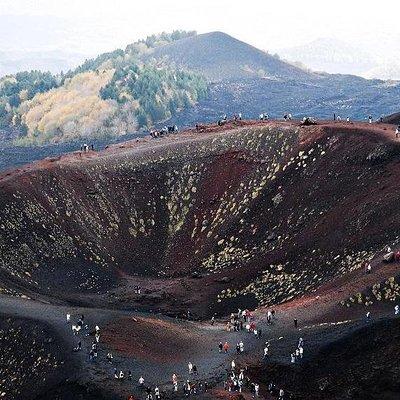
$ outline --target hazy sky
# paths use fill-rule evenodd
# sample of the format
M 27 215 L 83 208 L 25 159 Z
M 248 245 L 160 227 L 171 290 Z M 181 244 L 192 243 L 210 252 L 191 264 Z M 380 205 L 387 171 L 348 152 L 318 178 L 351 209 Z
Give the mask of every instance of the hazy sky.
M 59 44 L 66 51 L 79 51 L 93 54 L 120 47 L 152 33 L 177 29 L 196 30 L 200 33 L 217 30 L 223 31 L 265 50 L 298 45 L 322 37 L 338 38 L 363 47 L 373 51 L 383 49 L 391 51 L 399 50 L 400 36 L 400 0 L 394 0 L 337 0 L 333 1 L 313 0 L 249 0 L 245 1 L 221 0 L 0 0 L 0 17 L 4 20 L 8 15 L 31 16 L 55 16 L 59 18 L 60 32 L 54 32 L 55 29 L 49 18 L 41 18 L 35 27 L 26 26 L 27 31 L 40 29 L 32 37 L 38 37 L 39 49 L 46 46 L 53 47 L 57 37 L 66 36 Z M 17 41 L 2 30 L 2 42 L 19 45 L 20 37 Z M 27 40 L 26 47 L 33 47 Z

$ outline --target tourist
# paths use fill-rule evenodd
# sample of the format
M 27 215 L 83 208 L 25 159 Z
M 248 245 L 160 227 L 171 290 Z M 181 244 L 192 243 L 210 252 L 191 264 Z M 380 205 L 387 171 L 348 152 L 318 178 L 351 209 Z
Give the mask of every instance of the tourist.
M 229 347 L 230 347 L 228 343 L 229 342 L 225 342 L 223 346 L 223 349 L 225 353 L 228 353 Z
M 265 346 L 263 352 L 263 359 L 267 358 L 269 351 L 269 347 L 267 346 Z
M 244 345 L 243 341 L 240 341 L 239 344 L 240 352 L 243 353 L 244 351 Z
M 145 381 L 143 377 L 141 375 L 138 381 L 139 385 L 139 387 L 143 387 L 142 388 L 144 387 L 144 383 Z M 115 370 L 116 372 L 116 369 Z

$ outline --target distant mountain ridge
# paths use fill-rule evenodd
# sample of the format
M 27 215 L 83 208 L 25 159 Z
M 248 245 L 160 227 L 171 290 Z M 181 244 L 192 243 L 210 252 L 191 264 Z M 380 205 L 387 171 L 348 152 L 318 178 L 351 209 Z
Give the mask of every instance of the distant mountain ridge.
M 352 46 L 345 42 L 336 39 L 328 38 L 321 38 L 304 45 L 281 49 L 276 52 L 284 59 L 293 62 L 299 61 L 315 71 L 331 73 L 354 74 L 359 75 L 375 66 L 376 62 L 370 55 Z
M 370 79 L 377 79 L 390 80 L 400 79 L 400 63 L 394 55 L 391 57 L 389 52 L 383 56 L 380 54 L 374 54 L 364 50 L 359 46 L 350 44 L 345 41 L 332 38 L 319 38 L 307 44 L 275 50 L 282 59 L 292 62 L 299 62 L 314 71 L 321 71 L 329 73 L 353 74 Z

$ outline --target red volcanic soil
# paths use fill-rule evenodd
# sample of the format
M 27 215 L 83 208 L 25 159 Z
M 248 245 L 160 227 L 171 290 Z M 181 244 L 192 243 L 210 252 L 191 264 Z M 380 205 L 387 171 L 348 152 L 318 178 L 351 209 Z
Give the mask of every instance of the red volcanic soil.
M 196 332 L 193 328 L 183 326 L 183 324 L 172 323 L 165 320 L 145 317 L 125 317 L 113 321 L 106 326 L 102 332 L 102 340 L 107 347 L 121 355 L 133 358 L 136 360 L 154 363 L 173 364 L 180 362 L 185 363 L 186 358 L 190 355 L 196 354 L 203 347 L 207 341 L 207 337 Z
M 38 162 L 19 170 L 5 174 L 0 180 L 0 217 L 4 240 L 0 245 L 1 264 L 0 279 L 6 289 L 30 295 L 54 296 L 81 304 L 113 304 L 117 307 L 160 310 L 165 313 L 183 314 L 189 309 L 200 317 L 236 308 L 238 298 L 249 306 L 280 302 L 320 286 L 360 266 L 364 258 L 373 255 L 388 243 L 396 241 L 400 231 L 400 215 L 397 211 L 400 194 L 396 188 L 400 173 L 400 143 L 395 141 L 391 125 L 336 122 L 323 122 L 314 126 L 300 126 L 298 122 L 267 122 L 243 121 L 222 126 L 205 126 L 200 133 L 192 130 L 157 140 L 146 138 L 112 146 L 102 152 L 76 153 Z M 132 295 L 134 285 L 143 287 L 141 296 Z M 261 283 L 269 275 L 267 288 Z M 221 294 L 229 289 L 235 296 Z

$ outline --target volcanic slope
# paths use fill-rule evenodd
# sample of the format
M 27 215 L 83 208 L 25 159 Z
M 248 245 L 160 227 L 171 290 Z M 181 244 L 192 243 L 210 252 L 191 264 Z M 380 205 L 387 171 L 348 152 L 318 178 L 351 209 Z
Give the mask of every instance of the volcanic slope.
M 185 38 L 169 44 L 155 48 L 148 56 L 158 59 L 165 59 L 174 65 L 196 71 L 204 75 L 211 81 L 219 81 L 229 79 L 244 79 L 258 76 L 261 72 L 271 78 L 296 79 L 309 80 L 316 77 L 313 74 L 291 65 L 269 54 L 230 36 L 222 32 L 212 32 Z
M 0 291 L 7 294 L 102 306 L 159 310 L 175 314 L 190 312 L 200 316 L 222 313 L 239 305 L 252 307 L 283 302 L 310 291 L 330 280 L 360 268 L 363 261 L 379 252 L 389 243 L 396 245 L 400 232 L 399 196 L 400 145 L 391 139 L 392 129 L 384 125 L 329 123 L 303 128 L 294 123 L 268 123 L 242 122 L 240 126 L 206 127 L 202 133 L 190 131 L 158 140 L 145 139 L 114 146 L 98 153 L 72 154 L 42 161 L 2 176 L 0 183 Z M 132 289 L 136 286 L 143 288 L 139 295 Z
M 395 113 L 388 116 L 385 116 L 383 119 L 384 122 L 390 124 L 400 124 L 400 113 Z

